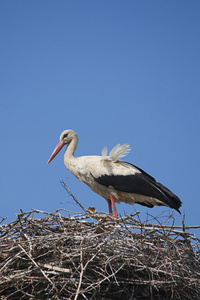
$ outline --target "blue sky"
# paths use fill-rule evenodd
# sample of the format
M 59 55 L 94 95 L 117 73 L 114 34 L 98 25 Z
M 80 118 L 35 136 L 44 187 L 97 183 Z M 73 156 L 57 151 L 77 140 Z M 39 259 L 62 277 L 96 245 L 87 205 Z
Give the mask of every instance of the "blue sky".
M 200 197 L 200 162 L 199 158 L 200 148 L 199 130 L 200 126 L 200 41 L 199 37 L 200 27 L 200 2 L 180 0 L 174 1 L 103 1 L 54 1 L 50 0 L 38 1 L 0 1 L 0 37 L 1 43 L 0 94 L 1 108 L 0 113 L 1 137 L 0 160 L 0 191 L 1 205 L 0 216 L 13 220 L 20 209 L 27 211 L 34 208 L 50 212 L 63 208 L 75 211 L 80 211 L 60 184 L 60 179 L 65 180 L 68 176 L 67 185 L 84 207 L 95 206 L 98 211 L 108 211 L 106 201 L 94 193 L 85 185 L 77 180 L 65 167 L 63 161 L 64 150 L 47 166 L 47 162 L 63 130 L 72 129 L 78 133 L 80 141 L 75 156 L 88 155 L 100 155 L 103 147 L 107 146 L 109 150 L 118 143 L 130 143 L 132 151 L 125 159 L 143 169 L 169 188 L 184 202 L 181 211 L 185 211 L 187 225 L 199 225 Z M 164 211 L 167 216 L 170 210 L 164 207 L 149 209 L 138 205 L 132 206 L 121 204 L 116 207 L 122 215 L 131 213 L 137 210 L 141 210 L 141 219 L 145 220 L 147 213 L 157 216 Z M 181 217 L 175 212 L 177 226 L 181 223 Z

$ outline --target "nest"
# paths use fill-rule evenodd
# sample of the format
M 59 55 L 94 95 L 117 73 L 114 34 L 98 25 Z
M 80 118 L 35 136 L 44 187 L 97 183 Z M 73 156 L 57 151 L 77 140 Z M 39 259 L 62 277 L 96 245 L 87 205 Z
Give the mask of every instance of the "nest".
M 200 246 L 199 241 L 194 234 L 187 231 L 194 227 L 180 226 L 169 225 L 169 221 L 173 221 L 173 216 L 168 217 L 167 224 L 152 224 L 148 222 L 142 223 L 139 218 L 139 212 L 119 219 L 114 219 L 104 214 L 96 213 L 93 207 L 82 213 L 74 214 L 61 210 L 51 213 L 34 210 L 18 214 L 17 219 L 9 224 L 0 226 L 1 239 L 0 256 L 0 299 L 116 299 L 144 299 L 192 299 L 200 299 Z

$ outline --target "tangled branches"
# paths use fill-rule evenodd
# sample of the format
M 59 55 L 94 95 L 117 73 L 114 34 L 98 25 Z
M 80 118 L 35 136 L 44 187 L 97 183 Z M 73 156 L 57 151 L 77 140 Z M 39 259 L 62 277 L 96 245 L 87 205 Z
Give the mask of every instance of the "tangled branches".
M 81 214 L 70 216 L 62 216 L 60 210 L 53 213 L 48 213 L 35 210 L 19 214 L 16 220 L 6 225 L 0 225 L 1 242 L 0 255 L 0 299 L 6 299 L 120 299 L 199 299 L 200 289 L 200 268 L 199 241 L 194 235 L 186 232 L 187 226 L 183 230 L 174 226 L 162 225 L 143 224 L 135 218 L 138 213 L 134 215 L 107 222 L 108 215 L 97 214 L 91 209 Z M 40 218 L 34 217 L 40 212 Z

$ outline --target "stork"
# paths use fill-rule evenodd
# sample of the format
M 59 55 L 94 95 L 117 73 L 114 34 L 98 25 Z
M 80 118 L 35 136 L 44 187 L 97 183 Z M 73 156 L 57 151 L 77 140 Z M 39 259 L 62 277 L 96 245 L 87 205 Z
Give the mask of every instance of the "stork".
M 128 144 L 118 145 L 115 146 L 107 156 L 107 149 L 105 146 L 102 151 L 102 156 L 87 156 L 75 157 L 74 154 L 78 144 L 78 136 L 76 132 L 72 130 L 66 130 L 61 133 L 59 141 L 48 161 L 48 165 L 65 145 L 68 145 L 64 155 L 64 163 L 68 170 L 73 174 L 81 181 L 88 185 L 92 190 L 104 198 L 108 201 L 109 213 L 111 216 L 114 212 L 114 217 L 118 216 L 115 203 L 124 202 L 128 204 L 132 204 L 136 203 L 151 208 L 155 205 L 160 206 L 166 206 L 175 209 L 180 213 L 179 208 L 182 205 L 180 199 L 167 188 L 157 181 L 151 176 L 141 169 L 130 163 L 120 160 L 124 156 L 130 151 L 130 147 Z

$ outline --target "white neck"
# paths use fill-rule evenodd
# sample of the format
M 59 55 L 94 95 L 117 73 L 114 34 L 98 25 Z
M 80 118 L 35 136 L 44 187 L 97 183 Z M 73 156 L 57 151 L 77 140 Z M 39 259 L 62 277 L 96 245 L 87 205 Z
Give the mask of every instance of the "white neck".
M 66 163 L 67 161 L 72 159 L 75 158 L 74 155 L 74 153 L 77 147 L 78 143 L 78 136 L 76 136 L 78 135 L 74 136 L 70 143 L 68 145 L 65 152 L 64 157 L 64 162 Z

